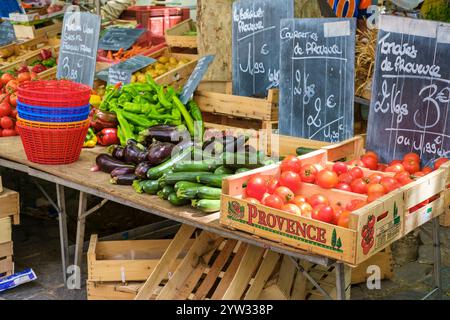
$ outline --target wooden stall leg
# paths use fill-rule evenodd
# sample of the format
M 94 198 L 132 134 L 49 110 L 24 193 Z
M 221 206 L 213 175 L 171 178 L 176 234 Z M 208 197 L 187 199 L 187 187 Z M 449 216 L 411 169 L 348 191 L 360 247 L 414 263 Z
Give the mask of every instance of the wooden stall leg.
M 346 298 L 345 272 L 344 269 L 345 268 L 344 264 L 340 262 L 339 262 L 335 264 L 336 282 L 336 300 L 345 300 Z
M 85 230 L 85 224 L 86 218 L 85 214 L 87 205 L 87 194 L 83 192 L 80 192 L 79 198 L 78 219 L 77 224 L 76 241 L 75 252 L 74 265 L 81 267 L 83 251 L 84 238 Z
M 441 271 L 442 267 L 441 262 L 440 239 L 440 231 L 439 216 L 433 219 L 433 234 L 434 256 L 434 271 L 433 276 L 434 282 L 434 286 L 437 290 L 436 289 L 437 298 L 442 300 L 442 275 Z
M 56 188 L 57 198 L 57 202 L 59 218 L 58 217 L 60 238 L 61 254 L 63 274 L 64 284 L 67 280 L 67 264 L 69 261 L 68 237 L 67 222 L 66 208 L 65 199 L 64 186 L 56 184 Z

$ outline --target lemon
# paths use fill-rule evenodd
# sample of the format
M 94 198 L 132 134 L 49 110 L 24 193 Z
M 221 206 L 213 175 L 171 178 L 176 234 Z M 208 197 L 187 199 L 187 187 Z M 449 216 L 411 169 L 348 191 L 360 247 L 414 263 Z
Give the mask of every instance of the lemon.
M 162 56 L 158 61 L 163 64 L 167 63 L 169 60 L 169 58 L 165 56 Z
M 97 107 L 101 104 L 101 97 L 98 95 L 91 95 L 90 97 L 90 101 L 89 101 L 92 106 Z

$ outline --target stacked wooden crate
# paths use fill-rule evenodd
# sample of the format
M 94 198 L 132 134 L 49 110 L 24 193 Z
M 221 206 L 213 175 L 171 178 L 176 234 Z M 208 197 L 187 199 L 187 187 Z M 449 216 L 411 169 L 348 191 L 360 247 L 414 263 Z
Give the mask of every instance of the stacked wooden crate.
M 0 179 L 0 278 L 14 273 L 13 252 L 12 231 L 11 224 L 19 224 L 19 194 L 11 190 L 5 189 L 2 186 L 1 176 Z

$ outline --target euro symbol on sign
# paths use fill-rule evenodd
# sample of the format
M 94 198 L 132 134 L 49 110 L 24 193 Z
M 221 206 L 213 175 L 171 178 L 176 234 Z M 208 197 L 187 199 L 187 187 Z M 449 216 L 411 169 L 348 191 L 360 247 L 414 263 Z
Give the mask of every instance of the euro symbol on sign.
M 264 44 L 261 48 L 261 54 L 264 55 L 268 55 L 269 53 L 269 51 L 265 49 L 267 46 L 267 44 Z

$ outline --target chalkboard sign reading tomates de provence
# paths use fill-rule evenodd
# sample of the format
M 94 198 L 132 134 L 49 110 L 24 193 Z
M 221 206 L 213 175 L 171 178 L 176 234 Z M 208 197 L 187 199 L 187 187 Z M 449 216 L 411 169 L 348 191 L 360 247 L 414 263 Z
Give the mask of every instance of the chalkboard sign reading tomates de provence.
M 242 96 L 251 96 L 266 97 L 268 89 L 279 86 L 279 49 L 280 41 L 278 36 L 279 32 L 280 20 L 284 18 L 293 18 L 293 0 L 241 0 L 233 3 L 232 41 L 233 61 L 233 93 Z
M 116 51 L 122 48 L 125 50 L 129 49 L 144 32 L 144 29 L 137 29 L 115 28 L 109 28 L 105 33 L 99 41 L 99 49 Z
M 65 78 L 80 83 L 88 85 L 92 87 L 93 83 L 96 63 L 97 52 L 100 24 L 101 21 L 100 16 L 84 12 L 66 12 L 64 17 L 58 63 L 57 74 L 57 79 Z
M 399 17 L 389 16 L 382 16 L 380 22 L 372 97 L 368 122 L 367 148 L 377 152 L 384 163 L 388 163 L 394 159 L 402 158 L 407 152 L 414 152 L 420 155 L 422 160 L 422 165 L 430 165 L 433 159 L 450 156 L 450 24 Z
M 280 61 L 280 89 L 279 130 L 281 134 L 288 135 L 329 142 L 336 142 L 345 140 L 353 136 L 354 69 L 355 33 L 356 26 L 355 19 L 343 19 L 330 18 L 326 19 L 282 19 L 279 36 L 281 40 Z

